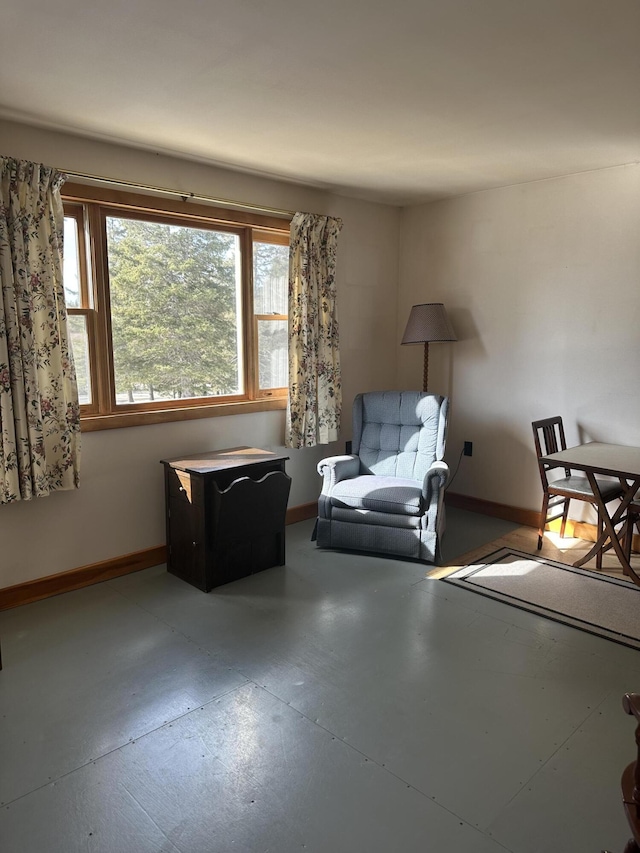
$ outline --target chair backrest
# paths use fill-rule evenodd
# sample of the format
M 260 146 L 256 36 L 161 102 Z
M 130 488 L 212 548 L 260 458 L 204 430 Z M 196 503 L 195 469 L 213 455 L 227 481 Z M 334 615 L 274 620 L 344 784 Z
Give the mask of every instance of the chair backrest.
M 548 482 L 546 472 L 552 468 L 561 466 L 554 466 L 539 461 L 541 457 L 566 449 L 566 442 L 562 418 L 558 416 L 532 422 L 534 440 L 543 487 L 547 488 Z M 570 476 L 570 469 L 565 467 L 565 475 Z
M 384 392 L 372 392 L 356 395 L 353 406 L 353 427 L 352 452 L 360 457 L 361 473 L 411 478 L 421 482 L 432 463 L 443 458 L 445 450 L 448 421 L 449 401 L 447 397 L 429 393 L 388 391 Z

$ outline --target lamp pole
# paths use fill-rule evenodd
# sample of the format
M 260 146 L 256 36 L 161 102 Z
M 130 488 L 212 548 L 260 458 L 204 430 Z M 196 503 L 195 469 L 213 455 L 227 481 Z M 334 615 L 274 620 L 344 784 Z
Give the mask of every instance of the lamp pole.
M 424 345 L 424 355 L 423 378 L 423 392 L 428 392 L 428 374 L 429 352 L 429 342 L 425 340 Z

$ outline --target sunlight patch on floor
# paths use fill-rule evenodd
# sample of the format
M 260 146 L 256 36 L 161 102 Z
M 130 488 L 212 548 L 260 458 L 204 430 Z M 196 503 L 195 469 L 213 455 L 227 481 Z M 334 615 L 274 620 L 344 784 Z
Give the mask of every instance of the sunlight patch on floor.
M 475 568 L 480 568 L 484 577 L 507 577 L 524 576 L 535 570 L 539 565 L 534 557 L 530 559 L 524 560 L 514 560 L 509 562 L 505 562 L 492 564 L 482 564 Z
M 562 552 L 569 551 L 577 547 L 584 547 L 585 540 L 579 538 L 561 537 L 560 534 L 552 531 L 546 531 L 544 535 L 544 541 L 548 541 L 558 550 Z

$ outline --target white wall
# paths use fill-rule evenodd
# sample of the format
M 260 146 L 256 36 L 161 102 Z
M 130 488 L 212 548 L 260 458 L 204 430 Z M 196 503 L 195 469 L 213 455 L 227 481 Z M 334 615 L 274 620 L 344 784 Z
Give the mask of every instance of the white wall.
M 333 445 L 289 452 L 287 470 L 293 479 L 290 507 L 317 500 L 320 484 L 315 465 L 322 456 L 343 450 L 344 440 L 350 437 L 350 402 L 357 391 L 396 388 L 397 260 L 399 209 L 346 198 L 328 192 L 262 178 L 147 152 L 7 122 L 0 121 L 0 154 L 42 162 L 58 168 L 278 208 L 342 216 L 344 223 L 339 242 L 337 280 L 345 408 L 341 441 Z M 271 412 L 84 433 L 80 490 L 73 492 L 59 492 L 44 498 L 0 507 L 0 588 L 159 545 L 164 542 L 163 488 L 161 459 L 190 452 L 245 444 L 283 451 L 284 412 Z
M 341 441 L 335 445 L 289 452 L 288 470 L 293 479 L 290 507 L 316 500 L 320 485 L 314 465 L 325 454 L 342 451 L 343 440 L 350 437 L 350 402 L 357 391 L 422 386 L 422 348 L 398 346 L 412 303 L 444 301 L 459 336 L 458 343 L 431 345 L 430 390 L 451 394 L 453 408 L 447 458 L 454 467 L 464 440 L 474 441 L 474 457 L 464 458 L 452 490 L 482 499 L 539 510 L 540 490 L 529 422 L 539 417 L 562 413 L 570 442 L 595 438 L 640 445 L 640 399 L 637 367 L 640 344 L 640 166 L 622 167 L 480 193 L 400 211 L 330 193 L 0 120 L 0 153 L 73 170 L 281 208 L 306 210 L 343 217 L 337 272 L 345 409 Z M 162 544 L 164 536 L 161 458 L 199 450 L 244 444 L 282 451 L 284 413 L 272 412 L 83 434 L 82 484 L 79 491 L 55 493 L 47 498 L 0 507 L 0 588 Z
M 531 420 L 562 414 L 569 444 L 590 439 L 640 445 L 640 165 L 616 168 L 483 192 L 402 211 L 398 332 L 400 336 L 412 303 L 443 301 L 459 337 L 458 343 L 431 345 L 430 389 L 452 395 L 452 417 L 447 458 L 455 467 L 464 440 L 474 441 L 473 457 L 464 457 L 452 491 L 492 501 L 540 511 L 541 489 L 533 447 Z M 416 347 L 400 347 L 398 357 L 400 386 L 420 382 L 421 354 Z

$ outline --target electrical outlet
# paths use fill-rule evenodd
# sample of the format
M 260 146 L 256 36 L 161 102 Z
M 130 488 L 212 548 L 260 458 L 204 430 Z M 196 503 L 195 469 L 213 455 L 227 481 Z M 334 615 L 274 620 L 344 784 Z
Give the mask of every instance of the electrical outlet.
M 463 455 L 471 457 L 472 455 L 473 449 L 473 445 L 471 441 L 464 441 L 463 451 Z

